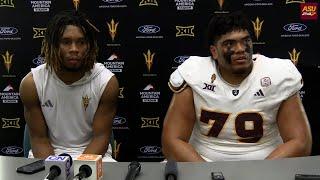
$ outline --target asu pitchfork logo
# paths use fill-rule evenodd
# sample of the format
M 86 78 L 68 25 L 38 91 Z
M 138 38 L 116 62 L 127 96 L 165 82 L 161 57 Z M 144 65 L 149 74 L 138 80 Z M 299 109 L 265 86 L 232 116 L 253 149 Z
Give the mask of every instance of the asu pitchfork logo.
M 109 33 L 112 39 L 113 42 L 117 33 L 117 30 L 119 22 L 115 22 L 113 18 L 110 23 L 107 23 L 109 31 Z
M 145 62 L 149 73 L 151 71 L 151 67 L 152 67 L 155 54 L 156 53 L 150 53 L 152 52 L 148 49 L 147 53 L 143 53 L 145 60 Z
M 82 100 L 83 106 L 86 112 L 86 110 L 89 104 L 91 98 L 89 97 L 87 96 L 89 95 L 86 95 L 82 97 Z
M 217 0 L 218 3 L 221 11 L 222 7 L 223 9 L 224 0 Z
M 7 50 L 3 56 L 3 54 L 1 55 L 3 59 L 5 67 L 7 71 L 8 74 L 10 71 L 10 69 L 12 65 L 13 54 L 10 54 Z
M 253 25 L 255 35 L 257 40 L 259 39 L 262 29 L 262 27 L 264 20 L 261 21 L 259 17 L 257 17 L 255 21 L 251 21 Z
M 301 52 L 297 52 L 297 51 L 294 47 L 293 50 L 290 52 L 288 52 L 290 56 L 291 61 L 292 61 L 296 66 L 299 60 L 299 57 Z
M 80 0 L 73 0 L 73 4 L 76 10 L 78 10 L 80 4 Z

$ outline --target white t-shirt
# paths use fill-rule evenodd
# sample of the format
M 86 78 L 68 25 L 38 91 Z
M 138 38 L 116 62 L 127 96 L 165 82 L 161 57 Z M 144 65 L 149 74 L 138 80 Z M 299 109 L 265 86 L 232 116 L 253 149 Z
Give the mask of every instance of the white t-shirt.
M 241 84 L 237 86 L 232 85 L 223 80 L 218 71 L 216 62 L 210 57 L 199 57 L 193 56 L 180 65 L 177 70 L 186 83 L 192 88 L 197 121 L 195 123 L 191 137 L 189 141 L 200 155 L 208 161 L 244 160 L 263 159 L 271 153 L 279 144 L 283 143 L 278 131 L 277 120 L 277 116 L 278 110 L 282 102 L 295 93 L 302 87 L 302 79 L 300 74 L 292 62 L 289 60 L 270 58 L 260 55 L 253 55 L 254 63 L 252 71 L 247 78 L 243 80 Z
M 54 71 L 49 68 L 46 68 L 46 64 L 41 65 L 31 70 L 41 105 L 42 110 L 48 129 L 49 138 L 56 154 L 66 153 L 70 154 L 73 158 L 76 157 L 82 153 L 90 142 L 93 136 L 93 131 L 92 126 L 94 115 L 96 111 L 102 94 L 108 82 L 114 74 L 106 68 L 100 63 L 95 63 L 93 69 L 85 74 L 81 79 L 69 85 L 66 84 L 58 78 Z M 108 152 L 111 152 L 111 148 L 109 148 Z

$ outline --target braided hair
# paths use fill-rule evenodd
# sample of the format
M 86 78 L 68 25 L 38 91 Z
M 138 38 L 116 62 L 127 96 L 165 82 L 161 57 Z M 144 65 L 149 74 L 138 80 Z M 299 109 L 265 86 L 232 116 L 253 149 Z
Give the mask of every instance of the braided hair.
M 47 27 L 43 41 L 42 40 L 41 54 L 45 59 L 46 64 L 47 62 L 47 67 L 49 67 L 57 72 L 57 71 L 61 70 L 62 66 L 62 58 L 59 51 L 59 43 L 67 25 L 73 25 L 79 27 L 82 31 L 89 48 L 85 57 L 84 64 L 83 65 L 84 71 L 88 71 L 93 68 L 94 63 L 95 63 L 98 52 L 98 47 L 96 37 L 96 33 L 97 29 L 91 24 L 84 14 L 78 11 L 72 10 L 67 10 L 61 12 L 57 14 L 51 19 L 47 25 Z

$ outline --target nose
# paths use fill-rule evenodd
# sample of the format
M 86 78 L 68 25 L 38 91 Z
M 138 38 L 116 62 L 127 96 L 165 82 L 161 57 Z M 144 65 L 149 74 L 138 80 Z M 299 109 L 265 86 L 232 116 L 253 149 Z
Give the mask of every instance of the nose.
M 235 51 L 237 52 L 241 52 L 245 51 L 246 46 L 245 45 L 242 41 L 238 41 L 235 46 Z
M 71 43 L 70 47 L 70 51 L 74 52 L 78 51 L 79 48 L 78 47 L 76 43 L 74 42 L 72 43 Z

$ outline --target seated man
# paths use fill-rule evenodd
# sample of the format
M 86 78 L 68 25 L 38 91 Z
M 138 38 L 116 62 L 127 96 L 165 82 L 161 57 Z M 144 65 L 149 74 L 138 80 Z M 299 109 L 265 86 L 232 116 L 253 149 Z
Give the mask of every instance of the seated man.
M 253 55 L 253 46 L 250 34 L 250 22 L 241 12 L 232 12 L 234 13 L 215 15 L 209 24 L 208 35 L 211 57 L 190 57 L 171 74 L 169 84 L 174 93 L 164 121 L 162 136 L 162 142 L 163 152 L 166 158 L 181 161 L 216 161 L 273 159 L 298 156 L 306 156 L 310 154 L 312 142 L 310 130 L 307 118 L 299 96 L 299 91 L 303 84 L 301 75 L 290 60 L 271 58 L 261 55 Z
M 45 158 L 50 155 L 65 153 L 69 154 L 74 158 L 81 154 L 99 154 L 104 156 L 102 161 L 115 161 L 107 151 L 110 137 L 112 130 L 112 122 L 116 112 L 119 89 L 118 81 L 112 72 L 107 69 L 101 64 L 96 62 L 96 58 L 98 50 L 95 34 L 96 29 L 81 12 L 75 11 L 64 11 L 54 16 L 48 24 L 42 48 L 42 54 L 45 58 L 46 63 L 37 67 L 32 69 L 23 79 L 20 85 L 20 94 L 24 109 L 25 120 L 29 128 L 31 141 L 32 150 L 29 154 L 30 157 Z

